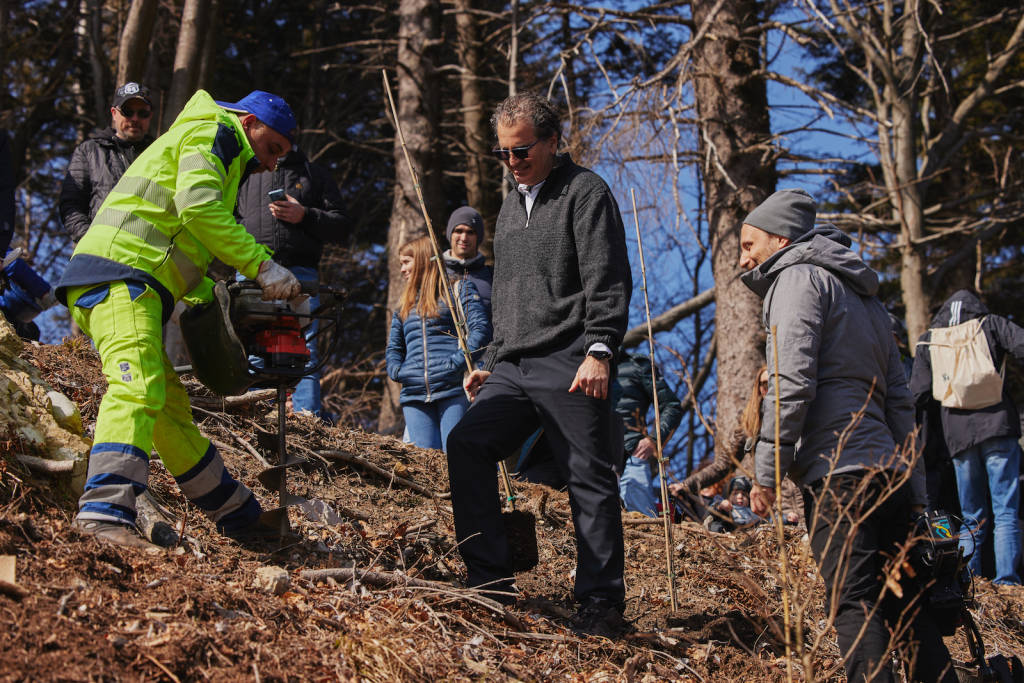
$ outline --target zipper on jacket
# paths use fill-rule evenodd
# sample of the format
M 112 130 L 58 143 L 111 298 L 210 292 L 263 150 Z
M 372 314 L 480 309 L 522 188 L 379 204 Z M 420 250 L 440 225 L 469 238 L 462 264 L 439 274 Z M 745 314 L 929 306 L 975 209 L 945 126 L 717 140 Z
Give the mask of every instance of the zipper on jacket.
M 427 334 L 425 319 L 420 315 L 421 333 L 421 340 L 423 351 L 423 369 L 426 392 L 425 402 L 430 402 L 431 396 L 431 391 L 429 383 L 428 372 Z

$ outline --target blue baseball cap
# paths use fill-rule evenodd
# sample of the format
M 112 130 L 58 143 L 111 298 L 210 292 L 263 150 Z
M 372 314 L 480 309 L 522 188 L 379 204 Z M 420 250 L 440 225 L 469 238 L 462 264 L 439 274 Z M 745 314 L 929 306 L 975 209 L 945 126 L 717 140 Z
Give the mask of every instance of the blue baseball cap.
M 274 94 L 264 91 L 256 90 L 251 92 L 236 103 L 216 101 L 218 105 L 227 110 L 238 113 L 251 114 L 275 131 L 287 138 L 289 142 L 294 143 L 293 133 L 297 127 L 297 121 L 290 107 L 284 99 Z

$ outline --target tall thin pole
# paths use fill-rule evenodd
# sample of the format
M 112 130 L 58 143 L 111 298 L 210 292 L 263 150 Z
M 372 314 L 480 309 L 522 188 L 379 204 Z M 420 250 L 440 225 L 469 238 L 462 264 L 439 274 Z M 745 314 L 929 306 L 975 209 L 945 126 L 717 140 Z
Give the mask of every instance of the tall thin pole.
M 656 452 L 659 474 L 663 517 L 667 574 L 671 608 L 674 612 L 677 608 L 677 602 L 675 586 L 675 575 L 673 557 L 674 548 L 671 510 L 662 441 L 660 410 L 657 387 L 657 374 L 654 356 L 654 347 L 643 246 L 636 201 L 635 189 L 630 189 L 639 255 L 640 260 L 651 371 L 652 391 L 655 416 Z
M 775 419 L 774 430 L 774 480 L 776 509 L 775 514 L 775 524 L 779 546 L 780 561 L 782 572 L 782 594 L 785 644 L 788 681 L 793 681 L 791 631 L 789 601 L 789 591 L 790 585 L 787 553 L 785 547 L 781 495 L 781 483 L 780 460 L 781 447 L 780 426 L 780 389 L 777 326 L 773 325 L 771 329 L 775 389 L 774 402 L 774 415 Z
M 404 156 L 421 210 L 433 250 L 433 259 L 436 263 L 442 288 L 442 295 L 451 313 L 455 325 L 459 346 L 468 370 L 471 372 L 475 369 L 467 341 L 468 335 L 468 324 L 461 306 L 456 306 L 456 301 L 444 263 L 442 253 L 426 207 L 418 177 L 408 151 L 404 134 L 393 98 L 386 69 L 382 70 L 383 82 Z M 516 498 L 510 477 L 503 461 L 498 461 L 499 471 L 505 488 L 506 500 L 514 511 Z

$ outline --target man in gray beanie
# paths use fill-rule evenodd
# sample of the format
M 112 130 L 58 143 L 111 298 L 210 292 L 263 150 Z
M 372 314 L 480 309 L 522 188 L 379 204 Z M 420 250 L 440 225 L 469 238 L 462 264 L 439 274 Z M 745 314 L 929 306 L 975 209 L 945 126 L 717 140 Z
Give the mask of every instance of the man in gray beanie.
M 763 299 L 763 320 L 768 332 L 767 365 L 771 376 L 762 407 L 762 427 L 755 450 L 755 478 L 750 507 L 761 517 L 769 513 L 776 497 L 775 478 L 787 475 L 802 489 L 811 549 L 824 581 L 848 681 L 893 681 L 888 665 L 891 633 L 902 633 L 902 643 L 917 649 L 908 662 L 910 680 L 956 682 L 947 650 L 915 580 L 904 578 L 900 597 L 885 584 L 888 558 L 898 557 L 912 531 L 912 515 L 922 511 L 926 502 L 924 465 L 913 448 L 902 449 L 914 430 L 913 404 L 887 312 L 876 296 L 880 284 L 877 275 L 850 247 L 852 239 L 830 224 L 814 228 L 816 202 L 803 190 L 777 191 L 749 214 L 742 225 L 740 266 L 749 270 L 741 276 L 744 283 Z
M 459 281 L 471 281 L 476 288 L 484 304 L 489 321 L 491 316 L 491 294 L 493 274 L 492 268 L 486 265 L 485 256 L 477 251 L 484 238 L 484 229 L 483 220 L 479 212 L 468 206 L 461 206 L 452 213 L 448 221 L 446 235 L 451 248 L 445 251 L 443 256 L 449 276 Z

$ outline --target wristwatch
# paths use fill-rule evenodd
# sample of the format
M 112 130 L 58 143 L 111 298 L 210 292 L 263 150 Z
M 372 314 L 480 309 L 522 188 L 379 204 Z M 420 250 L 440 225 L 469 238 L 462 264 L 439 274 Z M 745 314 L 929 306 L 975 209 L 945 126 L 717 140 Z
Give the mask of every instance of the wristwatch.
M 595 349 L 588 352 L 587 355 L 594 358 L 598 360 L 610 360 L 613 354 L 609 351 L 597 349 Z

